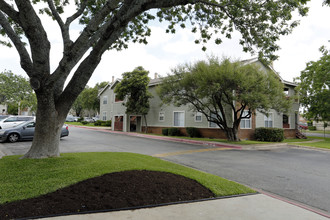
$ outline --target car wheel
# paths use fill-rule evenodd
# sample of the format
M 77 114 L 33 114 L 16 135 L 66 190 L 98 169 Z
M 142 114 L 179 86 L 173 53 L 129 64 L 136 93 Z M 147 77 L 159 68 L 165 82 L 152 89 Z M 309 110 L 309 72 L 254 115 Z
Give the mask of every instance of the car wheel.
M 12 143 L 16 142 L 17 140 L 18 142 L 19 136 L 17 133 L 13 133 L 8 136 L 8 141 Z

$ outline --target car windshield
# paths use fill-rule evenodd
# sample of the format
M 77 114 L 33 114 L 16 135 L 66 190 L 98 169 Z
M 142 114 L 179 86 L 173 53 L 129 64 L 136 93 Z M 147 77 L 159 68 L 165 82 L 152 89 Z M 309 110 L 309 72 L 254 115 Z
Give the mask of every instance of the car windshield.
M 24 123 L 18 124 L 12 127 L 12 128 L 23 127 L 29 125 L 29 123 L 32 123 L 34 121 L 28 121 L 30 122 L 26 122 Z

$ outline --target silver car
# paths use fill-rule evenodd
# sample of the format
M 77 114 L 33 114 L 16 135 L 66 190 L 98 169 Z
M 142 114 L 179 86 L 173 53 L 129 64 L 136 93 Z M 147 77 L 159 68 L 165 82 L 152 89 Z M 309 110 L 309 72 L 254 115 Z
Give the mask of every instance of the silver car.
M 34 135 L 35 127 L 35 122 L 33 121 L 29 121 L 18 125 L 12 128 L 2 129 L 0 131 L 0 142 L 3 142 L 8 141 L 12 143 L 13 143 L 20 140 L 32 140 Z M 61 132 L 61 137 L 68 136 L 69 134 L 68 125 L 63 125 Z
M 23 123 L 27 121 L 35 120 L 35 116 L 10 116 L 1 120 L 0 121 L 0 129 L 2 129 L 11 128 Z

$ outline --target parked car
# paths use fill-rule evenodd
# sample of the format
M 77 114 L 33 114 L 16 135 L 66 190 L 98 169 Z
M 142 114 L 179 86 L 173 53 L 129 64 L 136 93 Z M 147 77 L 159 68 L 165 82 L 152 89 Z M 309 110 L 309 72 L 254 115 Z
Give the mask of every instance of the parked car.
M 98 115 L 94 117 L 91 118 L 95 121 L 93 122 L 95 122 L 101 119 L 99 117 Z
M 0 121 L 4 119 L 9 117 L 11 115 L 0 115 Z
M 27 122 L 25 121 L 35 120 L 35 116 L 10 116 L 4 119 L 0 120 L 0 129 L 4 129 L 13 127 L 22 123 Z
M 308 124 L 306 123 L 299 123 L 299 129 L 307 130 L 308 128 Z
M 32 121 L 28 121 L 20 124 L 12 128 L 9 128 L 0 130 L 0 142 L 3 142 L 8 141 L 12 143 L 13 143 L 20 140 L 32 140 L 34 136 L 35 127 L 35 123 L 33 119 Z M 68 125 L 63 125 L 61 132 L 61 137 L 64 137 L 69 135 Z
M 75 117 L 71 115 L 68 115 L 66 118 L 66 122 L 75 122 Z
M 89 117 L 84 117 L 84 121 L 91 123 L 95 122 L 94 119 L 93 119 Z

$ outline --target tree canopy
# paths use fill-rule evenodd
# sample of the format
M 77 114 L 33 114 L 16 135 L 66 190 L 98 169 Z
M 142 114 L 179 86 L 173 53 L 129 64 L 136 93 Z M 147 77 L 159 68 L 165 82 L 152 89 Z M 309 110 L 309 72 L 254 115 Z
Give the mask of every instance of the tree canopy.
M 77 116 L 81 116 L 84 110 L 90 111 L 89 110 L 93 111 L 98 112 L 100 107 L 100 101 L 98 95 L 99 91 L 106 86 L 109 82 L 103 81 L 105 82 L 98 83 L 93 87 L 86 86 L 86 87 L 80 94 L 77 98 L 72 106 L 72 108 L 75 112 Z
M 208 121 L 215 123 L 226 132 L 228 140 L 238 141 L 237 133 L 241 119 L 248 118 L 257 110 L 266 114 L 270 109 L 274 109 L 280 112 L 287 111 L 290 103 L 283 92 L 283 85 L 273 72 L 263 72 L 260 67 L 254 64 L 244 65 L 240 62 L 231 62 L 227 58 L 220 61 L 216 58 L 210 58 L 207 62 L 201 61 L 191 64 L 182 65 L 172 70 L 173 74 L 164 78 L 158 90 L 160 97 L 165 104 L 174 104 L 175 106 L 188 105 L 192 110 L 203 113 Z M 244 110 L 248 110 L 248 114 L 244 113 Z
M 152 96 L 148 90 L 148 86 L 150 79 L 148 76 L 149 72 L 144 69 L 142 66 L 136 68 L 131 72 L 126 72 L 122 74 L 122 79 L 116 86 L 114 91 L 119 99 L 124 100 L 123 104 L 126 108 L 126 114 L 139 114 L 143 115 L 145 120 L 146 126 L 146 132 L 147 130 L 147 125 L 146 116 L 148 113 L 150 107 L 149 100 Z
M 20 65 L 29 77 L 31 86 L 35 91 L 38 101 L 35 134 L 31 148 L 24 158 L 37 158 L 55 156 L 59 156 L 59 149 L 60 129 L 65 120 L 66 116 L 78 95 L 82 92 L 95 69 L 101 61 L 103 53 L 110 49 L 120 50 L 127 47 L 129 42 L 147 43 L 147 38 L 151 33 L 148 21 L 155 20 L 168 22 L 167 32 L 174 33 L 177 27 L 188 28 L 199 35 L 195 42 L 203 44 L 212 38 L 219 44 L 225 38 L 231 38 L 231 33 L 235 30 L 241 33 L 241 43 L 245 51 L 255 51 L 271 60 L 275 58 L 274 52 L 279 49 L 277 41 L 281 35 L 289 34 L 298 23 L 297 21 L 292 21 L 292 12 L 296 10 L 304 16 L 308 11 L 305 5 L 308 0 L 283 0 L 279 1 L 257 0 L 149 0 L 99 0 L 95 1 L 79 0 L 74 1 L 40 0 L 29 1 L 25 0 L 18 0 L 12 1 L 0 0 L 0 32 L 1 36 L 0 43 L 9 46 L 14 46 L 20 56 Z M 58 25 L 62 35 L 63 55 L 55 68 L 50 68 L 50 59 L 51 43 L 42 22 L 42 18 L 48 14 Z M 83 26 L 78 38 L 73 38 L 71 30 L 73 24 L 78 21 Z M 69 3 L 74 4 L 76 10 L 71 13 L 67 10 Z M 73 76 L 66 82 L 71 72 Z M 70 15 L 65 19 L 65 12 Z
M 319 60 L 315 61 L 308 62 L 305 69 L 301 73 L 300 77 L 298 79 L 300 82 L 298 88 L 300 101 L 301 105 L 305 108 L 305 116 L 309 119 L 325 121 L 330 121 L 330 71 L 330 51 L 325 48 L 321 46 L 320 51 L 322 55 Z
M 7 104 L 19 107 L 21 109 L 28 108 L 28 107 L 35 111 L 37 103 L 37 102 L 35 94 L 30 85 L 28 80 L 22 76 L 16 75 L 10 71 L 6 71 L 1 72 L 0 75 L 0 104 Z

